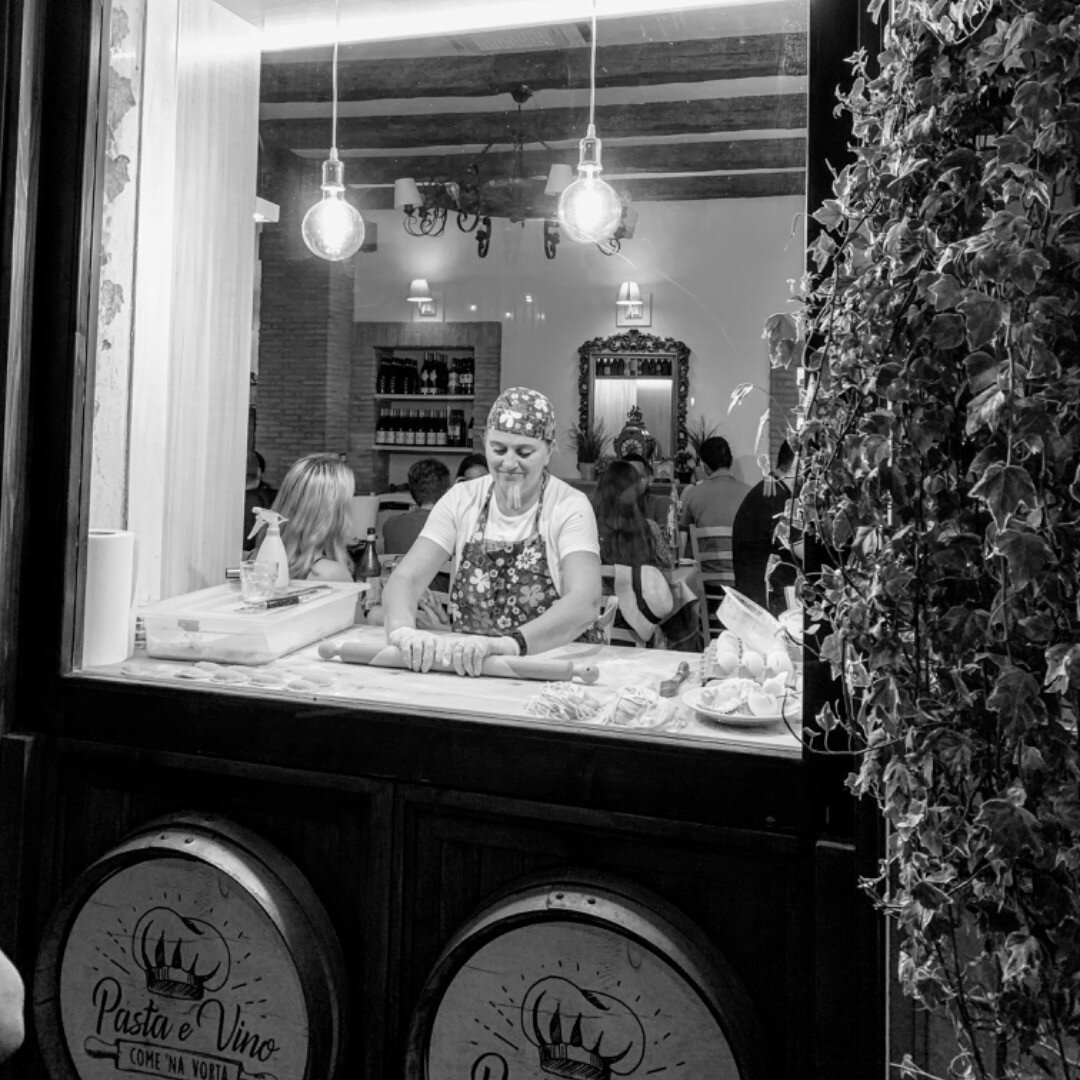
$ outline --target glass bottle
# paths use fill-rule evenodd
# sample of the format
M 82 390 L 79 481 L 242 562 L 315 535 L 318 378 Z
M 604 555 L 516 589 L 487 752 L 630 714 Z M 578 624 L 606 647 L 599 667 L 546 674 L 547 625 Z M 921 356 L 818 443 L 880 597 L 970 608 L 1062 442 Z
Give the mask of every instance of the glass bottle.
M 368 582 L 368 592 L 366 598 L 366 606 L 371 607 L 379 603 L 381 596 L 381 578 L 382 568 L 376 549 L 376 533 L 374 527 L 369 527 L 367 531 L 366 543 L 362 555 L 358 572 L 359 579 Z

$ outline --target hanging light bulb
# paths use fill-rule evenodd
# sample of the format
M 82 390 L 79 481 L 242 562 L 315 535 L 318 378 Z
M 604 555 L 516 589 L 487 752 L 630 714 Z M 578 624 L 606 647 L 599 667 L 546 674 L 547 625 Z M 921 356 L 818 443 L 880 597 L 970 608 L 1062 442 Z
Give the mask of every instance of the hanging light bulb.
M 602 180 L 601 143 L 595 132 L 596 2 L 592 0 L 589 121 L 585 138 L 579 142 L 578 178 L 563 190 L 559 198 L 557 213 L 559 224 L 572 240 L 583 243 L 600 243 L 610 238 L 618 227 L 623 208 L 617 193 L 606 181 Z
M 330 150 L 330 158 L 322 164 L 322 199 L 308 210 L 302 221 L 302 236 L 307 247 L 316 255 L 329 261 L 341 261 L 353 255 L 363 245 L 365 226 L 362 216 L 344 197 L 343 168 L 335 147 Z
M 365 226 L 362 216 L 345 198 L 344 169 L 336 147 L 338 35 L 339 1 L 335 5 L 335 33 L 332 69 L 332 136 L 329 156 L 322 166 L 322 199 L 308 210 L 303 219 L 301 229 L 303 240 L 314 255 L 329 261 L 341 261 L 355 254 L 364 242 Z

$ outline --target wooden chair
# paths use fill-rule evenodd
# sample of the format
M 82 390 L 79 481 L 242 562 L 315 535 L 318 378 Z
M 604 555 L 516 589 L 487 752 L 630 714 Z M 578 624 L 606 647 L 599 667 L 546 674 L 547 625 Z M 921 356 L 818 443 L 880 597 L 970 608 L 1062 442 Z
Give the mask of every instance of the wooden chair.
M 609 586 L 613 593 L 607 598 L 611 610 L 610 621 L 610 629 L 605 632 L 606 643 L 617 645 L 625 645 L 637 648 L 646 648 L 646 642 L 627 625 L 618 625 L 616 618 L 618 611 L 618 601 L 614 594 L 614 585 L 615 569 L 614 565 L 601 565 L 600 569 L 602 581 L 606 583 L 605 592 Z M 613 599 L 614 605 L 610 604 Z M 656 634 L 660 633 L 658 628 Z
M 603 634 L 605 644 L 610 644 L 612 640 L 612 631 L 618 607 L 618 599 L 613 595 L 604 598 L 600 615 L 597 620 L 597 624 Z
M 700 604 L 701 628 L 706 644 L 724 628 L 715 614 L 716 606 L 722 598 L 726 587 L 734 587 L 735 580 L 732 547 L 732 528 L 728 526 L 702 527 L 691 525 L 689 531 L 691 554 L 697 565 L 702 584 L 703 594 Z

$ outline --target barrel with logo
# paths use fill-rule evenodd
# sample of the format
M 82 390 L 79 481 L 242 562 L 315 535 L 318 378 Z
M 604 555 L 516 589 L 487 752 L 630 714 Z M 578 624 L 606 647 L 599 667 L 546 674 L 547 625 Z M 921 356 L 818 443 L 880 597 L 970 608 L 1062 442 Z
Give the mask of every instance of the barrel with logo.
M 146 823 L 91 865 L 67 890 L 42 940 L 34 980 L 34 1012 L 42 1055 L 53 1080 L 122 1080 L 132 1073 L 169 1080 L 332 1080 L 340 1065 L 345 1035 L 346 981 L 340 945 L 323 906 L 300 870 L 262 837 L 226 819 L 198 814 L 179 814 Z
M 656 895 L 629 882 L 590 872 L 569 871 L 526 880 L 493 898 L 447 944 L 423 988 L 410 1025 L 405 1073 L 407 1080 L 502 1080 L 537 1075 L 593 1080 L 610 1080 L 623 1076 L 683 1076 L 691 1080 L 759 1080 L 770 1075 L 766 1040 L 752 1003 L 732 969 L 696 925 Z

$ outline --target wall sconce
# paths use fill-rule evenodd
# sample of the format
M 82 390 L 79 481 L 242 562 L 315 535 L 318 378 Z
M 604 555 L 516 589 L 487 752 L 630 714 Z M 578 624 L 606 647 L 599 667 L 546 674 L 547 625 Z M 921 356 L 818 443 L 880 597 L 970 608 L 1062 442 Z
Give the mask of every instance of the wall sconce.
M 642 293 L 637 283 L 631 281 L 621 283 L 616 302 L 616 325 L 620 327 L 625 326 L 651 326 L 651 293 Z
M 416 305 L 414 313 L 414 321 L 441 321 L 442 316 L 439 307 L 437 299 L 433 294 L 426 279 L 413 279 L 410 285 L 407 301 Z

